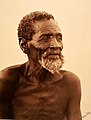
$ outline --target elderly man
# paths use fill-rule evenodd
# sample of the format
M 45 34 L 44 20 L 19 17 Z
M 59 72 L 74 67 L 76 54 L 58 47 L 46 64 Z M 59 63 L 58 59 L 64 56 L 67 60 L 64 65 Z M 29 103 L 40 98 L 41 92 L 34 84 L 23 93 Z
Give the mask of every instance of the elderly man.
M 1 71 L 0 76 L 0 119 L 33 120 L 65 120 L 63 119 L 70 120 L 81 120 L 80 103 L 81 96 L 80 83 L 79 78 L 74 74 L 68 71 L 66 71 L 61 69 L 63 64 L 63 56 L 61 52 L 63 48 L 62 38 L 62 34 L 60 28 L 59 28 L 57 23 L 52 15 L 45 12 L 36 11 L 29 14 L 24 17 L 23 18 L 20 22 L 18 29 L 18 33 L 19 43 L 20 47 L 25 54 L 27 54 L 28 58 L 28 62 L 25 63 L 20 65 L 16 65 L 11 67 L 9 67 Z

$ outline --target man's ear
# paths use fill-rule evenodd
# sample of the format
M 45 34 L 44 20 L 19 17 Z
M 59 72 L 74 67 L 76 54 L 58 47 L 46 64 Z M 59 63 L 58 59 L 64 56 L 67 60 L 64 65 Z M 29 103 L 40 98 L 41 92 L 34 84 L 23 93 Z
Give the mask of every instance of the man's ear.
M 22 50 L 25 54 L 28 54 L 29 52 L 27 42 L 29 41 L 23 38 L 20 38 L 19 41 L 19 45 Z

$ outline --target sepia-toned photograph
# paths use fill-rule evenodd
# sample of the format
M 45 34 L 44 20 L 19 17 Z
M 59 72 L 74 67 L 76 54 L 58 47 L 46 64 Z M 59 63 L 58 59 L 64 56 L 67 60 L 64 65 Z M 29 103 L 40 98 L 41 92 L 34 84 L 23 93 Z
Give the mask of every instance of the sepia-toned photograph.
M 35 0 L 20 0 L 16 1 L 8 0 L 4 0 L 0 2 L 0 30 L 1 36 L 0 45 L 0 120 L 47 120 L 91 120 L 91 93 L 90 95 L 91 87 L 90 74 L 91 66 L 91 39 L 90 29 L 91 27 L 91 0 L 82 0 L 84 1 L 74 0 L 49 0 L 44 1 L 42 0 L 37 1 Z

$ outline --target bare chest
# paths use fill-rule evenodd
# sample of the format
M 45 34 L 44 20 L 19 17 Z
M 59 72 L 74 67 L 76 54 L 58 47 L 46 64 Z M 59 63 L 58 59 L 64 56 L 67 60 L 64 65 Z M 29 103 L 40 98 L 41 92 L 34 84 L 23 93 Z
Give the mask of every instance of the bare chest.
M 53 82 L 47 83 L 35 82 L 25 81 L 27 80 L 20 82 L 16 91 L 13 101 L 12 101 L 14 113 L 15 118 L 20 119 L 33 120 L 50 120 L 48 119 L 60 120 L 58 119 L 62 120 L 63 117 L 65 113 L 68 102 L 69 97 L 67 88 L 66 87 L 60 80 Z

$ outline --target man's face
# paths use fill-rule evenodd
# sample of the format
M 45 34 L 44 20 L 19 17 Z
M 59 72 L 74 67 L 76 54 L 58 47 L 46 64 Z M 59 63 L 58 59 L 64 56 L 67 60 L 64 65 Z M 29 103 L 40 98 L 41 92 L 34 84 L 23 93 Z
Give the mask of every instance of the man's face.
M 38 60 L 39 63 L 45 68 L 52 72 L 59 71 L 59 70 L 62 66 L 63 62 L 63 57 L 61 53 L 62 47 L 63 49 L 62 39 L 62 35 L 60 30 L 57 24 L 54 20 L 50 19 L 51 20 L 42 20 L 38 22 L 37 21 L 34 25 L 36 32 L 33 36 L 32 40 L 28 42 L 28 46 L 32 56 L 30 57 L 34 56 L 34 59 Z M 33 52 L 35 51 L 36 53 Z M 33 55 L 34 54 L 36 55 Z

